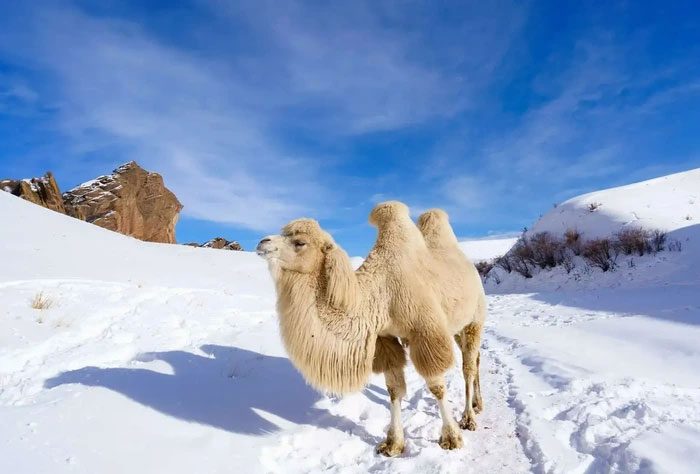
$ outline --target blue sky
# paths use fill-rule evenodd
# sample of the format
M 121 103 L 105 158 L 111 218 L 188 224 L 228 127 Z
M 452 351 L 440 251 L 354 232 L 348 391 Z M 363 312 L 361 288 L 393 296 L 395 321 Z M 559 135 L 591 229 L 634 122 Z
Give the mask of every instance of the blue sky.
M 177 230 L 178 241 L 202 241 L 216 235 L 238 240 L 247 248 L 294 217 L 317 217 L 353 255 L 367 252 L 375 235 L 366 218 L 374 203 L 392 198 L 406 201 L 416 213 L 433 206 L 448 209 L 458 236 L 481 236 L 520 230 L 556 203 L 581 193 L 700 166 L 700 4 L 695 1 L 654 2 L 447 2 L 311 2 L 194 0 L 189 2 L 94 1 L 0 2 L 0 177 L 30 177 L 52 169 L 65 190 L 131 160 L 160 173 L 185 206 Z

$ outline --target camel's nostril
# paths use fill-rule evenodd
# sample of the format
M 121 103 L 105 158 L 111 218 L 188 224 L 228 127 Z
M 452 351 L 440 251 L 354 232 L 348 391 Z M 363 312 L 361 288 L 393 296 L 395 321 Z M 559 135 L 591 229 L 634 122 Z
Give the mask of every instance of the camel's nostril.
M 264 255 L 270 250 L 264 247 L 271 242 L 271 238 L 263 238 L 258 244 L 256 248 L 256 250 L 259 255 Z

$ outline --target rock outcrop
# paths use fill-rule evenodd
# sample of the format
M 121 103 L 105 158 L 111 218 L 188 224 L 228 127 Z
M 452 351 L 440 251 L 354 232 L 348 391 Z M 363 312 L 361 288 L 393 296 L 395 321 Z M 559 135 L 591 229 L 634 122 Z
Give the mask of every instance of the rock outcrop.
M 10 193 L 26 200 L 58 212 L 66 214 L 66 211 L 61 193 L 52 172 L 48 172 L 42 177 L 18 180 L 9 180 L 11 179 L 0 180 L 0 189 Z
M 201 245 L 201 247 L 208 248 L 220 249 L 229 250 L 239 251 L 243 250 L 242 246 L 236 241 L 229 241 L 221 237 L 217 237 L 208 241 Z
M 182 206 L 174 194 L 165 187 L 162 177 L 158 174 L 144 170 L 136 162 L 132 161 L 114 170 L 113 174 L 99 177 L 62 194 L 66 213 L 72 216 L 114 231 L 122 233 L 146 241 L 168 243 L 175 243 L 175 226 Z

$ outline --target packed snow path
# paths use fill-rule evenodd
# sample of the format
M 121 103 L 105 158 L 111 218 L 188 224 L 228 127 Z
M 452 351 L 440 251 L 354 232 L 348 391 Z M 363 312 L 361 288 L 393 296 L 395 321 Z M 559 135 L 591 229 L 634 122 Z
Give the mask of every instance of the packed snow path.
M 436 403 L 413 368 L 408 369 L 408 394 L 403 406 L 407 443 L 405 455 L 391 460 L 373 453 L 388 425 L 388 399 L 382 379 L 377 376 L 364 392 L 341 399 L 323 397 L 307 387 L 281 351 L 271 288 L 252 294 L 89 281 L 42 280 L 0 284 L 2 330 L 0 356 L 1 472 L 232 472 L 319 472 L 625 472 L 643 469 L 683 473 L 697 467 L 700 435 L 700 383 L 697 371 L 700 309 L 694 296 L 677 287 L 672 305 L 650 309 L 657 317 L 604 311 L 605 292 L 583 300 L 575 294 L 503 295 L 490 297 L 489 318 L 482 350 L 482 375 L 485 405 L 477 432 L 464 432 L 465 448 L 448 453 L 437 447 L 440 421 Z M 448 376 L 449 397 L 457 417 L 464 401 L 463 377 L 456 367 Z M 56 305 L 46 310 L 33 310 L 27 303 L 40 288 Z

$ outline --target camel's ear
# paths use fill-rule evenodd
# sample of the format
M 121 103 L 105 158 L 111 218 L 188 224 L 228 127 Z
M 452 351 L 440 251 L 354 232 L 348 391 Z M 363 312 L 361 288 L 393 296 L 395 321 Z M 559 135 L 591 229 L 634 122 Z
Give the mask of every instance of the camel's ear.
M 344 250 L 333 243 L 326 243 L 323 249 L 325 256 L 325 260 L 324 267 L 326 279 L 326 291 L 327 301 L 330 306 L 345 311 L 349 310 L 355 304 L 357 297 L 357 281 L 349 258 L 347 254 Z

